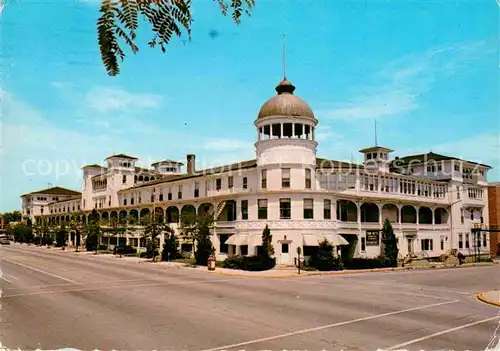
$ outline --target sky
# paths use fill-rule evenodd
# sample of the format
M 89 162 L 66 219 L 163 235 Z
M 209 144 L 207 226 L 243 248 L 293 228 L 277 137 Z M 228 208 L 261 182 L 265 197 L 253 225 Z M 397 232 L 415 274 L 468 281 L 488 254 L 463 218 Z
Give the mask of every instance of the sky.
M 274 88 L 283 77 L 282 34 L 286 33 L 287 78 L 297 87 L 295 94 L 307 101 L 318 119 L 318 158 L 362 162 L 359 149 L 374 145 L 374 121 L 377 120 L 378 144 L 393 149 L 392 157 L 432 151 L 492 165 L 489 181 L 500 181 L 500 129 L 498 55 L 498 5 L 494 0 L 404 1 L 257 0 L 250 17 L 243 16 L 240 26 L 221 14 L 216 2 L 211 0 L 193 0 L 192 38 L 173 39 L 165 54 L 146 46 L 152 35 L 145 23 L 141 21 L 137 44 L 141 48 L 135 56 L 128 51 L 118 76 L 108 77 L 101 62 L 96 36 L 99 5 L 97 0 L 6 0 L 0 17 L 1 39 L 0 53 L 1 153 L 1 212 L 19 209 L 21 194 L 56 185 L 81 190 L 82 166 L 91 163 L 103 164 L 105 158 L 118 152 L 141 158 L 142 167 L 163 159 L 184 161 L 189 153 L 196 154 L 197 169 L 253 159 L 256 134 L 254 122 L 262 104 L 276 94 Z

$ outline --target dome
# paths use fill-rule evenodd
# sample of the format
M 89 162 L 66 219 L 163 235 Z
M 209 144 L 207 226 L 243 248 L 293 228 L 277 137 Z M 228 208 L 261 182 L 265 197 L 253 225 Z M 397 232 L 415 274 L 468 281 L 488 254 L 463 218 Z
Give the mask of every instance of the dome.
M 295 88 L 292 83 L 285 79 L 275 88 L 278 94 L 264 103 L 259 112 L 258 119 L 264 118 L 269 116 L 300 117 L 307 117 L 305 118 L 315 119 L 314 113 L 308 104 L 303 100 L 293 94 Z

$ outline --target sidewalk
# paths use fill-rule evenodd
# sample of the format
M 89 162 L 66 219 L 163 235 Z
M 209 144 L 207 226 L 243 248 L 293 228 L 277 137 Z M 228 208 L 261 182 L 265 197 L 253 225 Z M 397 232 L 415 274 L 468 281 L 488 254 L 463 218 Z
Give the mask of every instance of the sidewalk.
M 500 307 L 500 290 L 492 290 L 494 291 L 489 291 L 480 293 L 476 295 L 479 300 L 485 303 L 499 307 Z

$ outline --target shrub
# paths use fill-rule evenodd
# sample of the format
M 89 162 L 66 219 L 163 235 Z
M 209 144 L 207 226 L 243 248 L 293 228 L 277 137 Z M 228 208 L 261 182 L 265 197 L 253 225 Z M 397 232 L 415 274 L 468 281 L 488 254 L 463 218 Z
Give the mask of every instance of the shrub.
M 390 259 L 380 256 L 375 258 L 354 258 L 350 260 L 345 262 L 346 269 L 365 269 L 384 268 L 393 266 Z
M 39 245 L 41 242 L 41 238 L 38 236 L 33 238 L 33 242 L 35 245 Z
M 275 258 L 267 257 L 263 255 L 255 256 L 247 256 L 235 255 L 225 259 L 222 263 L 223 268 L 237 269 L 251 271 L 259 271 L 268 270 L 274 268 L 275 264 Z
M 317 269 L 317 270 L 322 271 L 343 270 L 343 264 L 341 258 L 334 255 L 333 252 L 333 247 L 326 239 L 319 244 L 318 250 L 315 255 L 311 256 L 307 264 L 307 265 Z
M 116 253 L 114 254 L 132 255 L 137 253 L 137 249 L 131 246 L 127 245 L 128 246 L 124 246 L 116 247 L 115 249 Z
M 98 238 L 96 234 L 92 234 L 88 236 L 85 242 L 86 250 L 89 251 L 95 251 L 97 247 Z

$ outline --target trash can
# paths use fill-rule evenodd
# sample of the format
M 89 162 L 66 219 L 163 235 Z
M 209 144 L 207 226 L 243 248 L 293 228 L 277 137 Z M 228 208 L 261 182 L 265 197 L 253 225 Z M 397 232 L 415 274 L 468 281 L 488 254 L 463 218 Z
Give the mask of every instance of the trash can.
M 210 271 L 214 271 L 216 267 L 216 260 L 214 255 L 210 255 L 208 259 L 208 270 Z

